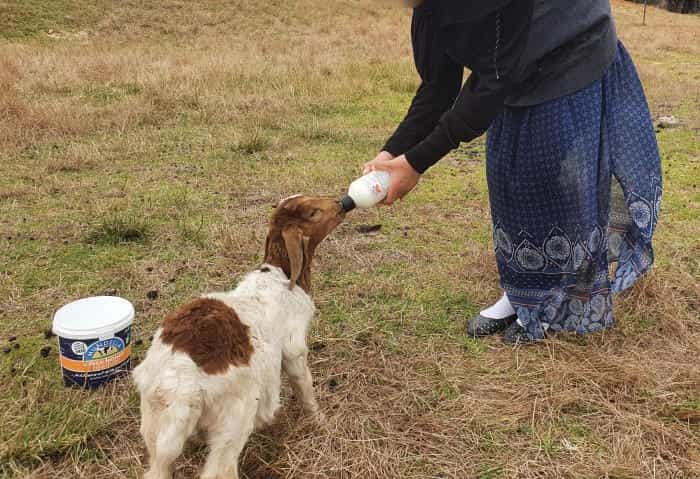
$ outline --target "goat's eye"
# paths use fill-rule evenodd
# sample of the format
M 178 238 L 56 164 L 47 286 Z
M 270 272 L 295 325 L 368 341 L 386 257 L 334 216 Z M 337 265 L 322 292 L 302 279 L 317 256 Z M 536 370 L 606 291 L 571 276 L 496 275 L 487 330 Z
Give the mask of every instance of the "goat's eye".
M 320 209 L 314 209 L 309 216 L 309 219 L 313 221 L 319 221 L 321 218 L 322 213 Z

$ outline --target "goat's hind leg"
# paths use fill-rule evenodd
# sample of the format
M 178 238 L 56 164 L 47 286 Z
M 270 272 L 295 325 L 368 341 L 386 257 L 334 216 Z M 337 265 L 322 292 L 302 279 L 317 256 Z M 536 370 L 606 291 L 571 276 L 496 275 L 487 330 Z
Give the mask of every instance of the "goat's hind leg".
M 143 410 L 152 415 L 149 419 L 143 419 L 142 433 L 148 449 L 150 467 L 143 479 L 171 479 L 174 462 L 182 452 L 187 439 L 195 430 L 199 416 L 199 411 L 182 404 L 172 404 L 159 412 L 149 408 Z
M 213 425 L 209 426 L 208 435 L 209 453 L 201 475 L 201 479 L 239 479 L 238 466 L 238 458 L 254 428 L 256 404 L 252 401 L 248 403 L 239 403 L 220 411 L 218 418 L 214 418 Z
M 182 452 L 188 436 L 185 430 L 177 428 L 175 424 L 170 424 L 161 430 L 158 434 L 154 444 L 149 446 L 150 462 L 150 467 L 147 473 L 144 475 L 144 479 L 170 479 L 172 476 L 172 468 L 175 461 Z

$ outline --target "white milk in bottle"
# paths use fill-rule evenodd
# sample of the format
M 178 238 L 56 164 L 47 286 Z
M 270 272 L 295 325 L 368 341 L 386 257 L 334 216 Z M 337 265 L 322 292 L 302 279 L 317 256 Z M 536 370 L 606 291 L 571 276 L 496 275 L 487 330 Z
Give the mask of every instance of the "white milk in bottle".
M 350 211 L 357 207 L 363 209 L 374 206 L 383 200 L 387 195 L 390 182 L 390 172 L 375 170 L 355 180 L 349 187 L 347 195 L 340 200 L 343 208 L 346 212 Z

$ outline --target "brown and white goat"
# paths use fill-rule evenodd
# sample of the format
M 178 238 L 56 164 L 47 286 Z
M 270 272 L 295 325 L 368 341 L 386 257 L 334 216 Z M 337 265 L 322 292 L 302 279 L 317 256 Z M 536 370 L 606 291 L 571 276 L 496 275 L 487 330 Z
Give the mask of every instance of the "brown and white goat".
M 173 464 L 182 451 L 187 439 L 197 432 L 204 433 L 209 447 L 209 453 L 201 474 L 202 479 L 238 479 L 238 456 L 251 433 L 272 421 L 280 403 L 281 368 L 288 375 L 297 396 L 307 413 L 320 414 L 313 392 L 312 378 L 307 362 L 306 334 L 315 309 L 309 294 L 311 261 L 318 244 L 342 222 L 345 214 L 338 202 L 325 198 L 294 196 L 282 201 L 273 213 L 266 240 L 264 264 L 246 276 L 233 291 L 208 294 L 183 306 L 166 317 L 156 334 L 144 361 L 132 372 L 141 398 L 141 429 L 150 457 L 150 466 L 145 479 L 165 479 L 171 477 Z

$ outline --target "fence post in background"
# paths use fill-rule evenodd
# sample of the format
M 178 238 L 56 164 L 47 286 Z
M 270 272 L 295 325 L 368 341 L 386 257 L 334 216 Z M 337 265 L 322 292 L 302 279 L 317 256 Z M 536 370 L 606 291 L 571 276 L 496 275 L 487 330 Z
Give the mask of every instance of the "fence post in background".
M 643 24 L 645 27 L 646 23 L 646 16 L 648 0 L 646 0 L 644 1 L 643 18 Z

